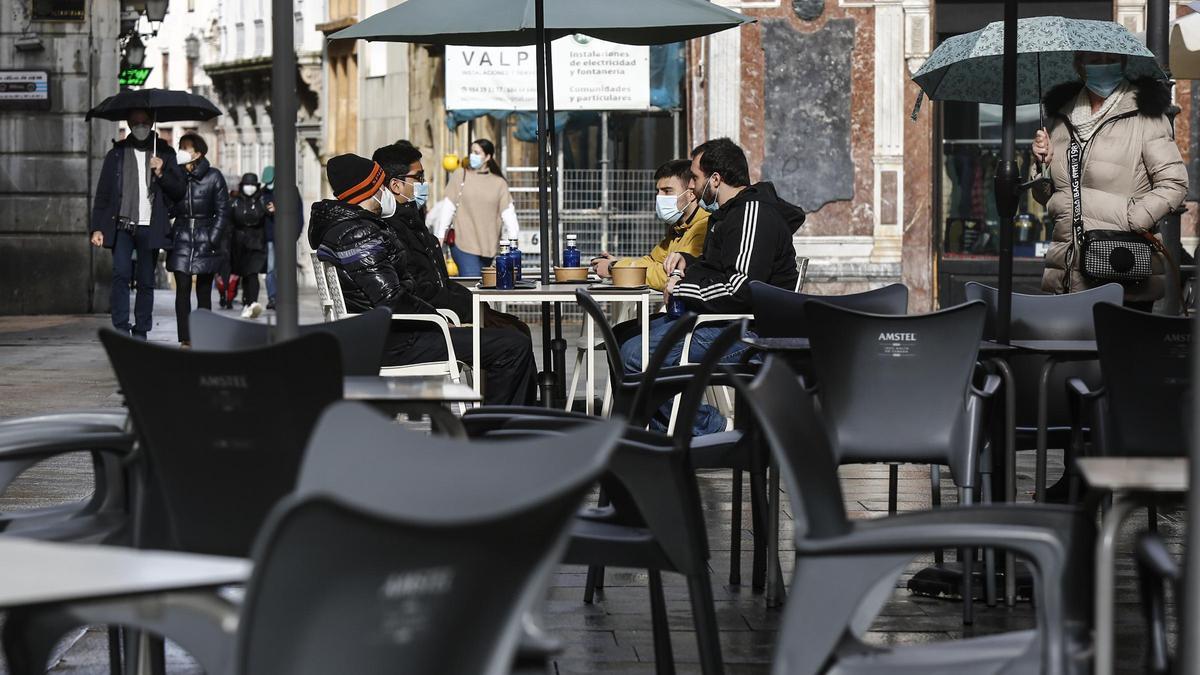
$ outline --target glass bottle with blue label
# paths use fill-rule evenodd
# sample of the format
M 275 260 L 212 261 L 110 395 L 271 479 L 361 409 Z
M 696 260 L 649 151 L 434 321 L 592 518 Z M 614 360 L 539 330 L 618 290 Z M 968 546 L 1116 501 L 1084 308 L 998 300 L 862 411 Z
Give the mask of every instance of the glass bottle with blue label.
M 580 267 L 580 253 L 576 244 L 577 236 L 573 234 L 568 234 L 566 238 L 567 240 L 566 247 L 563 252 L 562 263 L 563 267 Z
M 509 255 L 509 248 L 508 244 L 501 244 L 500 251 L 494 260 L 494 264 L 496 271 L 496 287 L 501 290 L 514 288 L 512 268 L 512 261 Z
M 522 281 L 522 253 L 519 248 L 519 243 L 518 239 L 510 239 L 509 254 L 512 266 L 514 282 Z
M 686 309 L 682 298 L 677 294 L 671 294 L 667 302 L 667 313 L 670 318 L 679 318 L 685 313 Z M 671 278 L 680 278 L 683 276 L 677 271 L 672 273 Z

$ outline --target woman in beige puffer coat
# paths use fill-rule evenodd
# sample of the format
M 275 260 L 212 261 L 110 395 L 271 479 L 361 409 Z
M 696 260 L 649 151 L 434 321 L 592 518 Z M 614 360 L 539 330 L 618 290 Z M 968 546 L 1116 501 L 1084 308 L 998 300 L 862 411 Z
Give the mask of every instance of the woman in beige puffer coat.
M 1069 272 L 1066 264 L 1073 244 L 1072 199 L 1068 158 L 1071 128 L 1083 141 L 1081 200 L 1084 230 L 1117 230 L 1157 233 L 1157 223 L 1184 201 L 1188 183 L 1187 172 L 1166 114 L 1170 101 L 1169 89 L 1159 81 L 1147 79 L 1132 83 L 1122 77 L 1114 80 L 1116 87 L 1106 96 L 1101 95 L 1107 87 L 1097 86 L 1103 70 L 1091 70 L 1094 64 L 1111 67 L 1121 62 L 1111 55 L 1079 54 L 1075 62 L 1085 82 L 1064 84 L 1051 90 L 1044 99 L 1045 110 L 1051 117 L 1048 136 L 1040 130 L 1033 151 L 1049 160 L 1051 181 L 1034 189 L 1034 197 L 1047 206 L 1047 219 L 1053 223 L 1053 241 L 1046 255 L 1042 290 L 1054 293 L 1074 292 L 1103 284 L 1087 278 L 1080 271 L 1080 253 L 1075 254 Z M 1157 252 L 1152 262 L 1153 277 L 1144 282 L 1125 285 L 1125 304 L 1149 311 L 1154 301 L 1164 296 L 1166 261 Z M 1095 74 L 1093 86 L 1086 86 L 1088 72 Z

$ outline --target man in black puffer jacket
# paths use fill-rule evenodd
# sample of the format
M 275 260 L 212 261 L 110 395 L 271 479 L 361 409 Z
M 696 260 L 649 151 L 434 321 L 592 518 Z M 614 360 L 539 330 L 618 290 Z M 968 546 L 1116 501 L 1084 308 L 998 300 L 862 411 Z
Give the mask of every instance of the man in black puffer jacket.
M 337 199 L 318 202 L 312 206 L 308 239 L 320 259 L 337 267 L 347 311 L 362 312 L 375 307 L 388 307 L 394 313 L 436 313 L 436 308 L 418 295 L 404 245 L 383 219 L 381 213 L 392 214 L 396 206 L 393 194 L 384 187 L 384 172 L 376 162 L 356 155 L 348 154 L 335 157 L 327 164 L 328 181 Z M 530 339 L 515 332 L 483 328 L 481 332 L 482 370 L 485 374 L 484 403 L 529 405 L 535 402 L 536 368 Z M 384 365 L 403 365 L 443 360 L 448 357 L 444 339 L 439 330 L 413 327 L 410 323 L 395 322 L 384 356 Z M 451 339 L 458 359 L 469 362 L 472 353 L 471 330 L 466 328 L 450 328 Z

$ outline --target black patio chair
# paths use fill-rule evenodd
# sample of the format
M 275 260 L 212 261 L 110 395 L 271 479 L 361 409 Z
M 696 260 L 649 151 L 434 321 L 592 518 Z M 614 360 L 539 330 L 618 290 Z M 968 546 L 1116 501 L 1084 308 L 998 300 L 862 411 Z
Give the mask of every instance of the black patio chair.
M 1082 408 L 1075 417 L 1077 428 L 1085 418 L 1091 425 L 1092 449 L 1100 456 L 1143 457 L 1179 457 L 1188 455 L 1190 433 L 1187 427 L 1193 394 L 1191 364 L 1192 319 L 1146 313 L 1109 303 L 1098 303 L 1093 308 L 1102 386 L 1093 390 L 1082 378 L 1069 378 L 1067 385 L 1074 401 Z M 1157 528 L 1157 510 L 1160 500 L 1149 500 L 1147 515 L 1150 527 Z M 1077 472 L 1072 471 L 1070 488 L 1073 497 L 1082 491 Z
M 1066 452 L 1065 464 L 1070 472 L 1070 455 L 1074 454 L 1073 446 L 1084 442 L 1088 430 L 1081 430 L 1085 437 L 1072 438 L 1073 421 L 1070 401 L 1065 394 L 1068 380 L 1078 377 L 1091 387 L 1099 387 L 1099 365 L 1095 360 L 1068 361 L 1055 357 L 1053 365 L 1048 365 L 1050 358 L 1044 355 L 1015 353 L 1004 356 L 1015 379 L 1015 408 L 1017 450 L 1034 450 L 1037 446 L 1039 384 L 1045 367 L 1049 367 L 1047 411 L 1047 447 L 1063 448 Z M 1094 289 L 1063 295 L 1044 295 L 1012 294 L 1010 338 L 1014 340 L 1095 340 L 1092 308 L 1099 302 L 1121 303 L 1124 291 L 1119 284 L 1109 284 Z M 998 300 L 998 290 L 976 282 L 968 282 L 965 288 L 967 300 L 982 300 L 989 308 L 984 338 L 994 340 Z M 1068 484 L 1065 480 L 1049 491 L 1051 501 L 1067 501 Z M 1040 476 L 1045 476 L 1046 457 L 1037 458 Z M 1016 485 L 1008 485 L 1007 490 L 1014 490 Z
M 754 591 L 763 591 L 766 580 L 765 529 L 766 479 L 765 452 L 748 440 L 742 428 L 696 437 L 690 436 L 691 424 L 677 422 L 674 437 L 652 432 L 641 432 L 661 406 L 684 392 L 697 374 L 704 374 L 712 386 L 724 386 L 725 372 L 715 372 L 717 359 L 736 343 L 745 331 L 744 322 L 736 322 L 721 333 L 720 344 L 711 345 L 703 364 L 667 365 L 666 359 L 673 345 L 683 340 L 692 330 L 696 316 L 688 315 L 677 320 L 663 337 L 641 373 L 626 373 L 620 358 L 620 346 L 611 326 L 599 305 L 584 288 L 576 291 L 577 302 L 594 321 L 605 345 L 610 377 L 617 385 L 613 387 L 614 413 L 627 417 L 631 428 L 627 436 L 640 442 L 663 446 L 686 447 L 694 467 L 698 469 L 731 469 L 734 505 L 743 505 L 743 471 L 750 471 L 752 520 L 755 545 L 751 584 Z M 480 435 L 499 428 L 512 428 L 519 423 L 513 418 L 587 421 L 590 417 L 582 413 L 506 406 L 491 406 L 469 411 L 462 420 L 471 435 Z M 735 506 L 731 511 L 731 552 L 729 584 L 741 584 L 741 546 L 742 508 Z M 596 568 L 590 576 L 584 596 L 590 603 L 594 589 L 603 587 L 603 570 Z M 692 406 L 680 408 L 680 419 L 692 419 L 702 401 L 696 400 Z M 752 374 L 756 366 L 739 366 L 741 375 Z M 564 422 L 537 422 L 540 429 Z
M 329 334 L 309 335 L 267 347 L 229 352 L 213 352 L 168 348 L 132 339 L 105 329 L 100 336 L 123 390 L 138 439 L 143 485 L 138 492 L 135 546 L 221 555 L 246 556 L 270 508 L 294 488 L 306 444 L 321 411 L 342 397 L 342 377 L 338 342 Z
M 982 302 L 969 303 L 930 314 L 906 316 L 865 314 L 810 300 L 806 307 L 817 386 L 835 453 L 840 464 L 889 462 L 888 510 L 892 515 L 898 511 L 898 463 L 948 465 L 962 505 L 975 502 L 984 440 L 985 405 L 1001 383 L 997 376 L 986 376 L 981 389 L 973 385 L 986 310 Z M 973 623 L 972 553 L 961 554 L 964 623 Z M 934 506 L 940 505 L 940 475 L 932 497 Z
M 1093 308 L 1102 387 L 1093 390 L 1082 378 L 1072 378 L 1068 382 L 1071 391 L 1090 404 L 1094 446 L 1102 456 L 1156 457 L 1187 456 L 1190 434 L 1186 428 L 1192 397 L 1191 357 L 1192 319 L 1151 314 L 1108 303 L 1098 303 Z
M 751 299 L 755 320 L 755 333 L 761 338 L 800 338 L 809 337 L 809 321 L 806 316 L 805 306 L 808 301 L 815 301 L 861 312 L 886 315 L 903 315 L 907 313 L 908 303 L 908 290 L 906 286 L 898 283 L 859 293 L 840 295 L 816 295 L 792 292 L 760 281 L 751 281 Z
M 1037 673 L 1061 675 L 1089 672 L 1086 638 L 1090 627 L 1091 563 L 1095 526 L 1080 510 L 1054 506 L 975 506 L 908 513 L 877 519 L 849 520 L 836 468 L 841 460 L 818 412 L 816 393 L 805 388 L 796 374 L 779 357 L 770 357 L 752 384 L 734 380 L 780 466 L 794 514 L 796 558 L 792 584 L 776 646 L 773 673 L 795 675 L 822 673 L 917 673 L 928 674 Z M 992 546 L 1013 549 L 1030 558 L 1037 576 L 1037 629 L 913 646 L 877 646 L 864 644 L 862 637 L 895 588 L 895 580 L 915 554 L 931 548 Z
M 1166 588 L 1170 588 L 1174 598 L 1183 598 L 1184 582 L 1183 568 L 1171 553 L 1161 535 L 1156 532 L 1144 532 L 1139 536 L 1134 549 L 1143 614 L 1146 626 L 1144 672 L 1150 675 L 1182 675 L 1170 643 L 1179 641 L 1172 639 L 1167 613 Z
M 367 312 L 336 321 L 299 326 L 299 334 L 328 333 L 337 339 L 342 359 L 343 374 L 347 376 L 368 376 L 379 375 L 386 341 L 391 322 L 391 313 L 385 308 L 376 308 Z M 228 317 L 200 308 L 191 314 L 192 347 L 196 350 L 226 351 L 266 346 L 270 343 L 271 327 L 266 324 Z
M 530 612 L 536 609 L 564 548 L 573 513 L 606 465 L 622 427 L 618 421 L 579 429 L 568 445 L 551 438 L 538 442 L 472 444 L 405 431 L 358 403 L 338 403 L 322 416 L 312 439 L 296 491 L 277 504 L 254 547 L 254 569 L 241 608 L 221 600 L 211 591 L 182 592 L 43 606 L 8 614 L 3 639 L 12 674 L 43 673 L 49 653 L 62 634 L 74 626 L 118 621 L 172 638 L 194 655 L 207 672 L 263 675 L 443 673 L 490 675 L 510 672 Z
M 707 675 L 724 672 L 708 565 L 709 549 L 695 473 L 683 436 L 691 430 L 677 431 L 675 442 L 665 444 L 652 438 L 635 439 L 624 433 L 611 461 L 608 472 L 601 480 L 602 490 L 610 499 L 605 505 L 581 511 L 575 523 L 564 563 L 589 565 L 589 585 L 597 567 L 611 566 L 647 569 L 648 574 L 656 673 L 675 673 L 661 574 L 665 571 L 682 573 L 687 581 L 702 671 Z M 516 420 L 503 428 L 490 431 L 488 437 L 519 437 L 549 435 L 566 440 L 590 423 L 583 421 L 552 425 L 549 420 Z M 687 376 L 680 410 L 693 414 L 710 381 L 703 371 Z M 747 377 L 735 365 L 721 381 L 727 384 L 737 377 Z M 722 331 L 740 337 L 743 321 Z M 677 393 L 670 389 L 658 392 L 663 403 Z

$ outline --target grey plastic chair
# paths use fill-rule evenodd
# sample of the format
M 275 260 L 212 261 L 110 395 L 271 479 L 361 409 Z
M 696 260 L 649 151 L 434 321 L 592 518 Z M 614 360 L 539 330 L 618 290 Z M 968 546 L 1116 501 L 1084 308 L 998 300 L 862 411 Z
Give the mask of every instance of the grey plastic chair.
M 816 396 L 779 357 L 770 357 L 753 383 L 735 382 L 779 464 L 795 517 L 796 560 L 790 592 L 776 648 L 773 671 L 777 675 L 805 675 L 819 673 L 894 675 L 898 673 L 947 674 L 1042 673 L 1046 675 L 1074 675 L 1089 672 L 1087 641 L 1091 615 L 1091 561 L 1095 525 L 1076 508 L 1050 506 L 975 506 L 910 513 L 856 522 L 847 517 L 837 473 L 838 456 L 817 410 Z M 915 646 L 872 646 L 861 639 L 894 589 L 896 579 L 914 555 L 929 548 L 1003 546 L 1030 558 L 1037 580 L 1037 629 Z
M 622 425 L 617 421 L 581 428 L 568 445 L 554 438 L 514 443 L 467 443 L 405 431 L 359 403 L 338 403 L 323 415 L 310 445 L 296 491 L 275 508 L 254 548 L 255 566 L 241 610 L 204 591 L 36 607 L 8 614 L 3 638 L 12 674 L 43 673 L 50 649 L 70 627 L 119 619 L 144 630 L 165 634 L 192 653 L 210 675 L 427 674 L 497 675 L 511 671 L 528 614 L 540 603 L 566 543 L 566 530 L 585 495 L 606 466 Z
M 836 456 L 840 463 L 889 462 L 889 513 L 897 513 L 898 463 L 948 465 L 962 505 L 976 501 L 981 454 L 985 443 L 985 405 L 999 386 L 999 377 L 987 376 L 981 389 L 973 385 L 986 309 L 979 301 L 928 314 L 907 316 L 887 316 L 855 312 L 811 300 L 806 306 L 818 390 Z M 964 623 L 973 623 L 972 553 L 961 555 Z M 940 505 L 940 477 L 935 470 L 933 504 Z
M 345 376 L 370 376 L 379 375 L 382 364 L 385 344 L 391 322 L 391 313 L 385 308 L 376 308 L 367 312 L 336 321 L 299 326 L 299 334 L 328 333 L 336 337 L 341 352 L 343 372 Z M 191 313 L 192 348 L 196 350 L 225 351 L 262 347 L 270 344 L 270 326 L 263 323 L 247 321 L 221 315 L 202 308 Z

